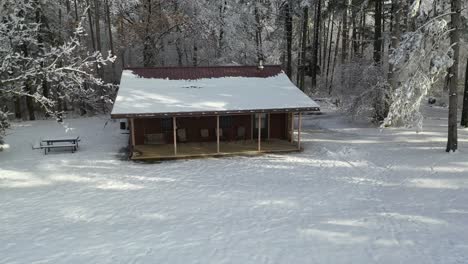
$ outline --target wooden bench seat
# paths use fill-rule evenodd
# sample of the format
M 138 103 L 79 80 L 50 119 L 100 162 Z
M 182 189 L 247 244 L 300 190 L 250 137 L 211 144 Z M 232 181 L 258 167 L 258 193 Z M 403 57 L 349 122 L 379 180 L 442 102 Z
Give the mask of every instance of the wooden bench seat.
M 77 149 L 78 144 L 76 143 L 58 143 L 60 144 L 47 145 L 41 144 L 40 147 L 42 149 L 44 149 L 44 154 L 47 154 L 47 152 L 50 152 L 50 149 L 61 149 L 70 148 L 73 154 Z

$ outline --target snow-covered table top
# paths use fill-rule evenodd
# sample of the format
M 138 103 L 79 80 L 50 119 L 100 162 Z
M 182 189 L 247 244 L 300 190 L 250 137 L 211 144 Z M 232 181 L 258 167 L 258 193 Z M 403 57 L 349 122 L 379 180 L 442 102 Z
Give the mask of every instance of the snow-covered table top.
M 234 77 L 212 78 L 193 80 L 177 80 L 146 78 L 139 77 L 130 70 L 124 69 L 118 94 L 111 115 L 140 114 L 154 114 L 215 111 L 230 111 L 255 110 L 314 108 L 318 110 L 319 105 L 300 90 L 290 81 L 286 74 L 282 73 L 276 76 L 264 78 L 244 77 Z

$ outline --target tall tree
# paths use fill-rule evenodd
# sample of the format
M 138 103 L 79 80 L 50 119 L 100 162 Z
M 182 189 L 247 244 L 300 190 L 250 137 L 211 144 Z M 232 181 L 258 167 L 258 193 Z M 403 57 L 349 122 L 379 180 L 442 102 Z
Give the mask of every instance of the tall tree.
M 291 77 L 292 79 L 292 50 L 293 26 L 292 11 L 291 0 L 287 0 L 285 8 L 285 24 L 286 46 L 286 52 L 287 56 L 286 61 L 286 73 L 290 79 Z
M 343 24 L 342 33 L 342 46 L 341 59 L 341 63 L 345 63 L 348 55 L 348 8 L 348 0 L 345 0 L 344 3 L 344 7 L 342 17 L 342 26 Z
M 382 1 L 384 0 L 375 0 L 375 6 L 374 19 L 375 23 L 374 30 L 374 55 L 373 53 L 374 62 L 378 64 L 381 62 L 382 48 Z
M 109 0 L 105 0 L 105 7 L 107 26 L 109 38 L 109 44 L 110 48 L 111 56 L 114 56 L 115 54 L 113 39 L 112 27 L 112 23 L 111 19 L 110 12 Z M 115 63 L 112 63 L 112 75 L 114 80 L 115 78 L 115 73 L 116 69 L 115 67 Z
M 452 30 L 450 33 L 450 40 L 453 50 L 453 59 L 454 63 L 449 70 L 450 79 L 449 90 L 449 108 L 448 131 L 447 145 L 446 150 L 447 152 L 456 151 L 458 147 L 457 123 L 458 99 L 458 73 L 460 41 L 460 28 L 461 0 L 451 0 L 451 18 Z
M 400 15 L 401 11 L 400 0 L 392 0 L 392 20 L 393 20 L 391 25 L 392 30 L 391 45 L 392 52 L 396 50 L 400 43 Z M 392 63 L 389 63 L 389 69 L 388 78 L 391 85 L 393 89 L 397 89 L 397 77 L 394 73 L 395 68 L 394 67 Z
M 298 64 L 300 75 L 299 84 L 299 88 L 303 91 L 305 91 L 305 84 L 306 62 L 306 53 L 307 49 L 308 31 L 309 9 L 309 5 L 308 7 L 307 5 L 303 7 L 303 18 L 301 42 L 301 50 L 300 55 L 299 66 Z
M 329 85 L 328 89 L 328 93 L 331 94 L 333 90 L 333 83 L 335 70 L 337 62 L 338 53 L 340 40 L 341 33 L 342 27 L 342 21 L 340 21 L 338 28 L 336 39 L 336 42 L 334 55 L 333 64 L 331 68 L 330 84 Z
M 468 58 L 467 61 L 465 68 L 465 79 L 464 92 L 463 107 L 462 112 L 461 125 L 465 127 L 468 127 Z
M 321 21 L 321 4 L 322 0 L 318 0 L 317 3 L 315 18 L 314 29 L 314 37 L 312 49 L 311 70 L 311 91 L 316 91 L 317 82 L 318 64 L 319 41 L 319 36 L 320 30 L 319 32 Z

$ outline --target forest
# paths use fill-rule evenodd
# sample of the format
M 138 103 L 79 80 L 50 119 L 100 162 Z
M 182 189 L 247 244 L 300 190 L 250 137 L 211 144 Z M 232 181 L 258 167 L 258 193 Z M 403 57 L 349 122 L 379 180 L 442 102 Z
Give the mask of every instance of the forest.
M 458 0 L 223 0 L 0 0 L 0 60 L 0 136 L 5 134 L 12 120 L 30 120 L 54 118 L 60 121 L 66 116 L 108 113 L 115 97 L 122 69 L 128 67 L 233 65 L 280 64 L 293 82 L 309 96 L 330 102 L 343 112 L 355 118 L 364 118 L 382 127 L 404 126 L 422 130 L 424 117 L 420 108 L 428 102 L 441 107 L 449 107 L 447 152 L 457 150 L 457 131 L 460 126 L 468 127 L 468 83 L 467 52 L 468 20 L 467 1 Z

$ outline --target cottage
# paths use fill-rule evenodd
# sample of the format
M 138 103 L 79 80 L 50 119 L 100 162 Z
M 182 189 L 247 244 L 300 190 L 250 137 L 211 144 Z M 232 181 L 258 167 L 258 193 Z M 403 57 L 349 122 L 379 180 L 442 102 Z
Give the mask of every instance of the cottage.
M 252 154 L 266 152 L 284 152 L 301 150 L 301 115 L 305 112 L 320 111 L 319 106 L 293 84 L 279 66 L 220 66 L 215 67 L 169 67 L 147 68 L 128 68 L 123 71 L 118 95 L 111 114 L 112 118 L 129 120 L 131 159 L 167 159 L 209 156 Z M 295 126 L 295 114 L 299 119 Z M 297 138 L 294 132 L 297 128 Z

